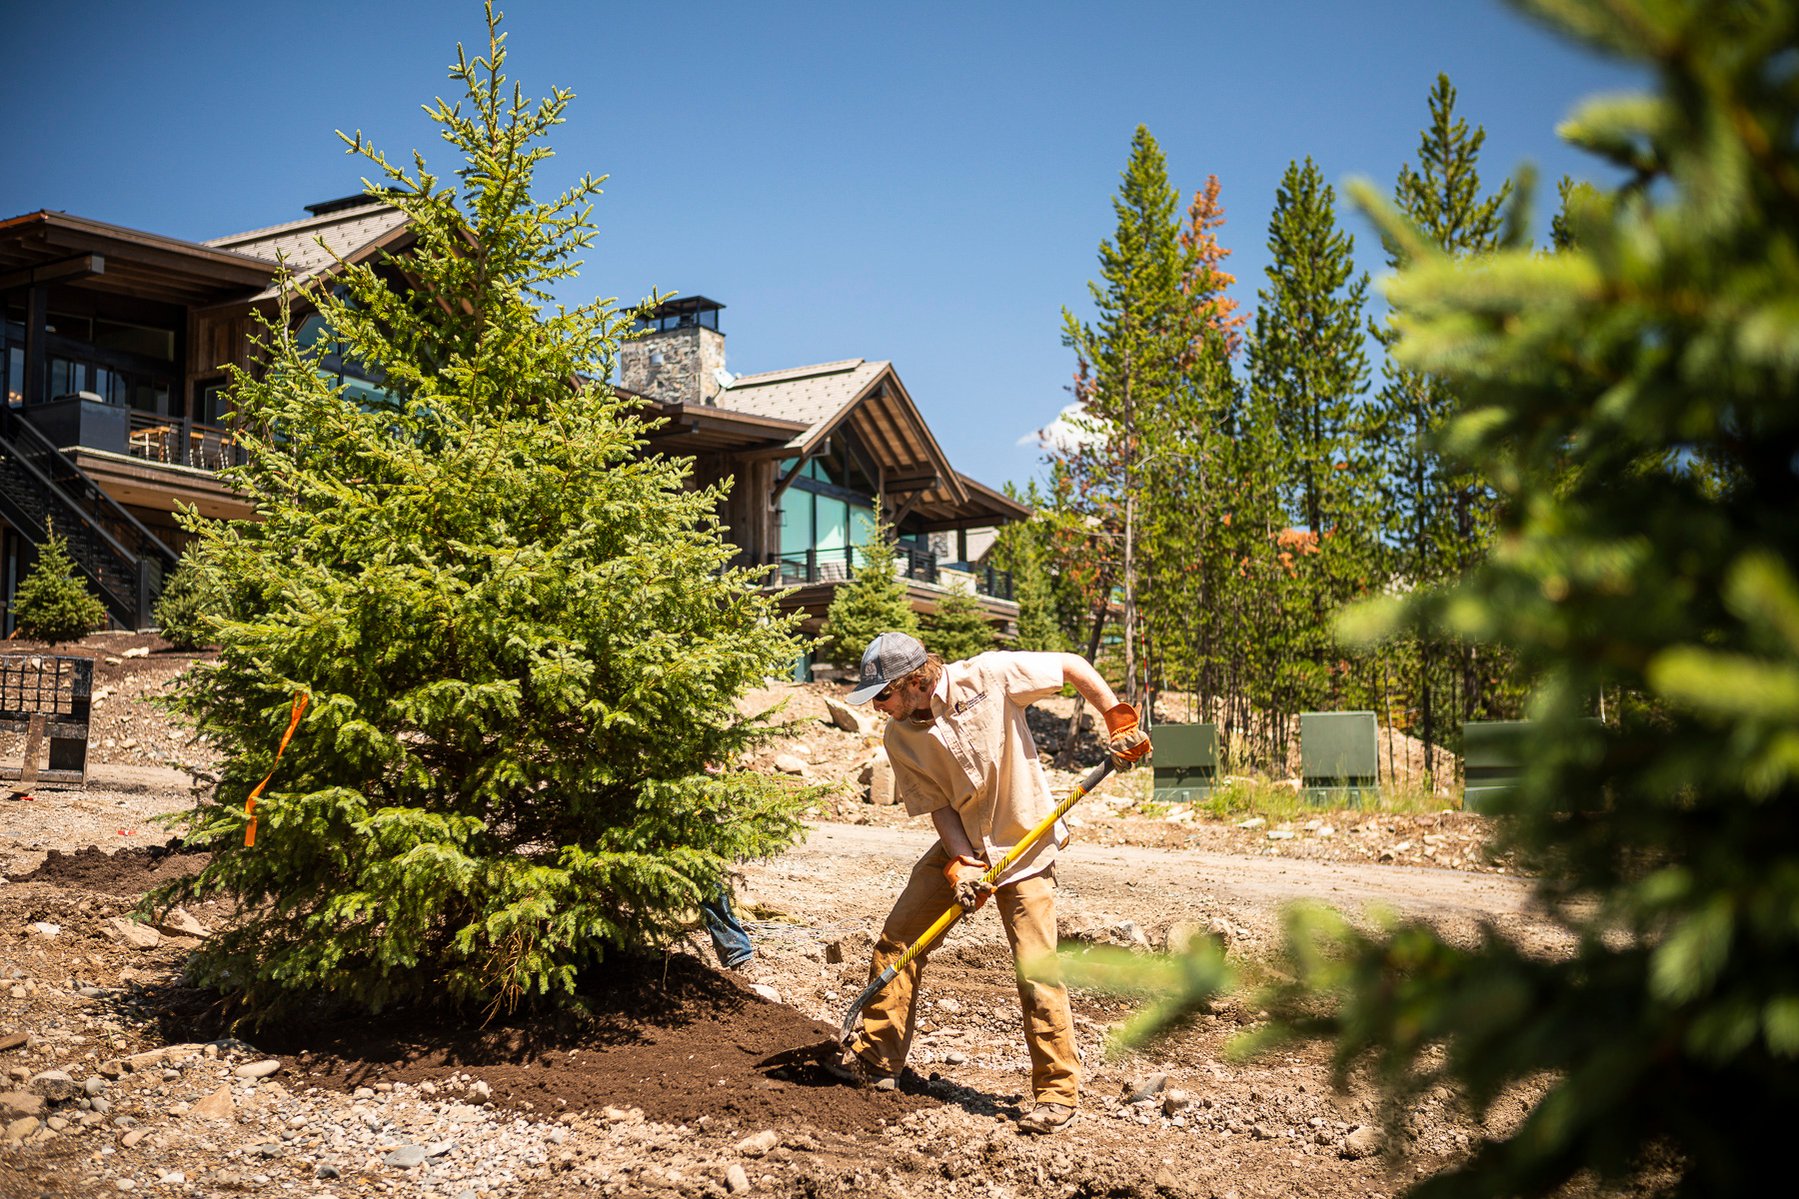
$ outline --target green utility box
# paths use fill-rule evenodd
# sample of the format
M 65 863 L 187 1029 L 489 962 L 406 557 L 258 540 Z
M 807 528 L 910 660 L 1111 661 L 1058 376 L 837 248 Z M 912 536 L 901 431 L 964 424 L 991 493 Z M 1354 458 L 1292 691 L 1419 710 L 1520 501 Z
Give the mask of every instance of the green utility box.
M 1493 801 L 1516 786 L 1524 767 L 1524 746 L 1531 733 L 1532 723 L 1528 721 L 1468 721 L 1463 724 L 1463 769 L 1464 779 L 1463 810 L 1473 812 L 1489 811 Z
M 1215 785 L 1218 760 L 1216 726 L 1210 723 L 1158 725 L 1150 731 L 1154 780 L 1153 802 L 1168 804 L 1197 802 L 1208 798 Z
M 1378 734 L 1375 713 L 1367 711 L 1300 714 L 1300 742 L 1303 794 L 1308 803 L 1323 805 L 1361 806 L 1365 798 L 1371 802 L 1378 798 Z

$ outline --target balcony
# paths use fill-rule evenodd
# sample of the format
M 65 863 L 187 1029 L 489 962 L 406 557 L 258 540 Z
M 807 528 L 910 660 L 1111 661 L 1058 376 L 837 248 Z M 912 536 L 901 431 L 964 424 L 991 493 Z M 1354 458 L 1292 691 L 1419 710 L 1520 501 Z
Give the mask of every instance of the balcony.
M 131 412 L 127 451 L 130 456 L 149 462 L 186 466 L 211 471 L 241 464 L 245 459 L 244 451 L 236 443 L 229 428 L 182 419 L 159 417 L 153 414 Z
M 243 462 L 243 453 L 228 428 L 134 410 L 105 402 L 92 392 L 80 392 L 22 408 L 21 415 L 52 444 L 64 449 L 80 448 L 129 456 L 147 462 L 214 471 Z
M 977 595 L 1008 601 L 1014 598 L 1010 573 L 988 567 L 969 567 L 964 564 L 940 564 L 930 552 L 902 542 L 896 548 L 896 560 L 901 577 L 933 587 L 946 587 L 960 581 L 969 581 Z M 775 567 L 770 579 L 771 584 L 787 587 L 847 581 L 855 576 L 860 551 L 843 547 L 825 550 L 815 549 L 773 556 L 766 564 Z

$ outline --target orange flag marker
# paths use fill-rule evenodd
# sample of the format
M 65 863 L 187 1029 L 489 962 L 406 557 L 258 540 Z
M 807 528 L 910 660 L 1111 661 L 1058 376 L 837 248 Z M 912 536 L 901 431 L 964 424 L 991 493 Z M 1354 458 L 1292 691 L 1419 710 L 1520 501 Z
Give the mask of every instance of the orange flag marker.
M 244 843 L 245 847 L 254 847 L 257 828 L 257 822 L 254 812 L 256 799 L 263 791 L 273 777 L 274 769 L 288 745 L 310 701 L 309 692 L 298 692 L 295 697 L 290 722 L 279 744 L 270 773 L 252 791 L 247 798 L 245 811 L 248 822 L 246 826 Z

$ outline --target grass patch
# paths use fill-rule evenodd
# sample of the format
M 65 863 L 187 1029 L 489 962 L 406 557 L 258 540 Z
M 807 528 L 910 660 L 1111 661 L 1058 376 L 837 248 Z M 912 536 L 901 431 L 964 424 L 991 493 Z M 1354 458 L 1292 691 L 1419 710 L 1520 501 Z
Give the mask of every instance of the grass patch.
M 1289 783 L 1254 776 L 1228 778 L 1211 792 L 1209 798 L 1194 805 L 1195 814 L 1222 820 L 1234 820 L 1258 816 L 1273 822 L 1282 822 L 1317 816 L 1333 811 L 1404 814 L 1420 814 L 1458 806 L 1454 801 L 1433 795 L 1422 785 L 1382 783 L 1375 799 L 1356 806 L 1319 805 L 1308 802 L 1302 793 Z M 1155 807 L 1166 809 L 1164 805 L 1144 804 L 1144 808 Z

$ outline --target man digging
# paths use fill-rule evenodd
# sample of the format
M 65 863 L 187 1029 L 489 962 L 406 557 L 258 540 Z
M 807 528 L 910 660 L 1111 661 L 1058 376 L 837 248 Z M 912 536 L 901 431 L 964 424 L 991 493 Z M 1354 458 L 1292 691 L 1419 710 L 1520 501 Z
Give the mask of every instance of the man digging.
M 1055 959 L 1054 866 L 1057 850 L 1068 838 L 1060 825 L 1026 852 L 989 890 L 980 877 L 1056 808 L 1025 718 L 1028 706 L 1071 684 L 1107 721 L 1107 753 L 1120 770 L 1147 756 L 1150 746 L 1133 707 L 1123 704 L 1087 660 L 1070 653 L 992 652 L 947 665 L 907 633 L 889 632 L 876 637 L 863 654 L 858 684 L 848 697 L 850 703 L 869 702 L 890 717 L 883 740 L 894 770 L 895 790 L 910 816 L 930 814 L 939 838 L 914 867 L 874 946 L 871 980 L 906 951 L 952 903 L 972 914 L 994 894 L 1014 960 L 1032 1071 L 1033 1108 L 1017 1122 L 1021 1133 L 1051 1133 L 1072 1121 L 1078 1105 L 1079 1073 L 1066 988 Z M 913 1037 L 916 1001 L 927 948 L 864 1008 L 862 1030 L 828 1070 L 845 1082 L 894 1089 Z

